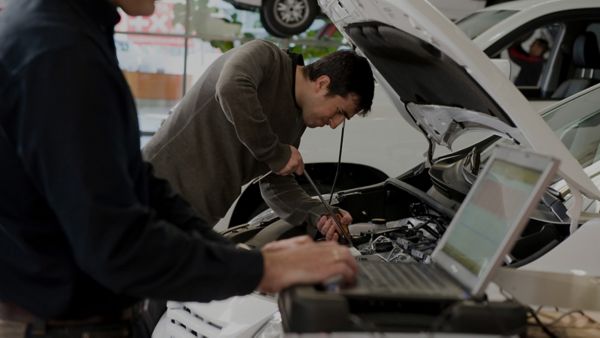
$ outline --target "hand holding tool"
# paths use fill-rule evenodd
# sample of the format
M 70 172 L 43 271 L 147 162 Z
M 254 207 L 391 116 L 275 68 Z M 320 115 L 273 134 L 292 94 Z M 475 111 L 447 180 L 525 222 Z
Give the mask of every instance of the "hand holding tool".
M 322 195 L 314 182 L 305 168 L 304 175 L 317 195 L 320 201 L 327 211 L 330 216 L 333 220 L 335 224 L 339 234 L 346 242 L 350 247 L 354 247 L 351 239 L 351 235 L 345 226 L 342 225 L 339 219 L 337 214 L 334 212 L 332 207 L 327 203 L 325 201 Z

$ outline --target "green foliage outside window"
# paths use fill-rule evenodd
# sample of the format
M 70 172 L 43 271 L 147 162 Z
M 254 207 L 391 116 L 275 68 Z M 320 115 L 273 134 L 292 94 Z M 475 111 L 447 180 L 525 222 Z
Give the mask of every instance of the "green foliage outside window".
M 327 46 L 311 45 L 308 44 L 296 45 L 290 48 L 292 52 L 302 54 L 304 58 L 308 61 L 322 57 L 336 51 L 342 45 L 342 41 L 343 37 L 340 32 L 336 30 L 334 34 L 330 37 L 323 37 L 319 40 L 324 41 L 331 41 L 332 43 Z M 306 39 L 318 39 L 317 37 L 320 32 L 320 28 L 319 30 L 306 31 Z

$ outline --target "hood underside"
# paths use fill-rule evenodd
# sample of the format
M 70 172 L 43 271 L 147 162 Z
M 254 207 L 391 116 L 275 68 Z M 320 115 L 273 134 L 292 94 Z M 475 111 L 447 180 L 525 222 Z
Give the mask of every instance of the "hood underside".
M 375 22 L 368 22 L 348 25 L 345 29 L 346 33 L 370 61 L 380 74 L 386 74 L 385 79 L 393 91 L 400 97 L 406 111 L 414 123 L 436 144 L 451 147 L 453 141 L 468 129 L 487 129 L 512 139 L 519 143 L 520 133 L 511 120 L 493 100 L 467 72 L 464 67 L 459 65 L 438 49 L 424 41 L 389 25 Z M 399 76 L 391 76 L 387 74 L 396 74 Z

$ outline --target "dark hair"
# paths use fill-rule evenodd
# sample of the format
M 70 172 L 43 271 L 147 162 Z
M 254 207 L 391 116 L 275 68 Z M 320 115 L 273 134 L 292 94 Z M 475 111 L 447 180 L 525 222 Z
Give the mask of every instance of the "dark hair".
M 304 67 L 304 73 L 311 81 L 315 81 L 320 75 L 327 75 L 330 79 L 330 83 L 328 89 L 328 96 L 338 95 L 345 98 L 352 93 L 357 95 L 359 99 L 357 103 L 358 110 L 361 115 L 366 114 L 371 108 L 374 92 L 374 78 L 369 64 L 366 58 L 359 56 L 354 51 L 344 50 L 332 53 Z

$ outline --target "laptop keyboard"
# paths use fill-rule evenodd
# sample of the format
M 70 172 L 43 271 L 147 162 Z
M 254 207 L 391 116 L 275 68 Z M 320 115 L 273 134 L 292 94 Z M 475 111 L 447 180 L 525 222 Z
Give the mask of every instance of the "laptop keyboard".
M 436 292 L 440 292 L 447 289 L 451 281 L 432 266 L 427 264 L 414 263 L 385 263 L 369 261 L 359 261 L 358 285 L 368 288 L 378 289 L 382 288 L 391 290 L 398 289 L 403 292 L 410 291 L 417 291 L 427 293 Z

